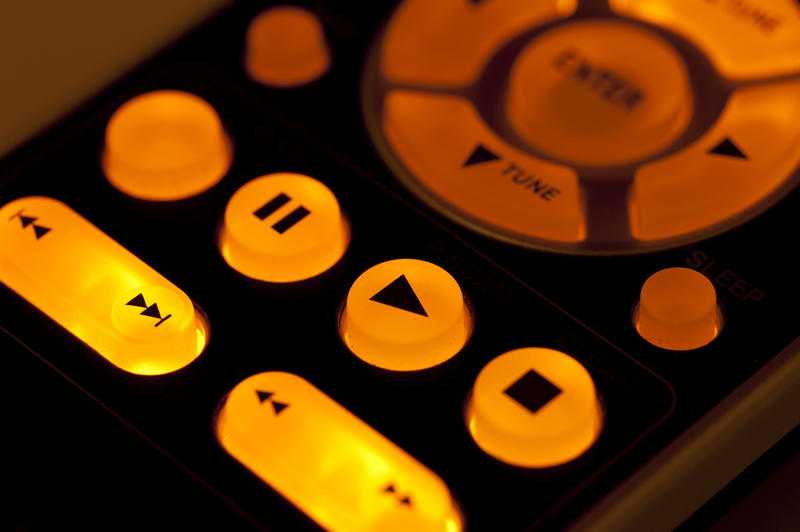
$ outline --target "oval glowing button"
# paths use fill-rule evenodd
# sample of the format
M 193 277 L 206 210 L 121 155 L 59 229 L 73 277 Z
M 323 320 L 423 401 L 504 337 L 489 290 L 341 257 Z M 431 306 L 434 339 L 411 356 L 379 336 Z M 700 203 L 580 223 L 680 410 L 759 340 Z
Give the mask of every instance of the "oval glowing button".
M 436 264 L 414 259 L 396 259 L 373 266 L 356 279 L 349 291 L 340 321 L 340 331 L 346 344 L 356 356 L 368 363 L 381 368 L 398 371 L 413 371 L 433 367 L 451 358 L 461 350 L 470 335 L 472 319 L 460 287 L 450 274 Z
M 476 379 L 466 411 L 466 422 L 470 433 L 480 448 L 488 454 L 506 463 L 517 466 L 535 468 L 551 467 L 568 462 L 582 455 L 597 439 L 603 425 L 603 415 L 593 380 L 587 370 L 575 359 L 559 351 L 536 346 L 509 351 L 493 359 L 481 371 Z
M 162 201 L 178 200 L 196 195 L 215 185 L 227 172 L 231 162 L 232 151 L 219 116 L 210 104 L 196 95 L 176 90 L 160 90 L 142 94 L 131 99 L 117 109 L 108 122 L 105 134 L 105 149 L 102 163 L 105 174 L 110 183 L 123 193 L 140 199 Z
M 659 347 L 674 350 L 689 350 L 701 347 L 712 341 L 718 333 L 720 326 L 720 320 L 715 289 L 711 281 L 698 271 L 686 268 L 676 267 L 661 270 L 648 278 L 642 287 L 639 304 L 635 313 L 635 325 L 641 336 L 649 342 Z
M 143 375 L 165 374 L 183 368 L 199 356 L 205 346 L 208 332 L 204 318 L 184 292 L 63 203 L 48 197 L 25 197 L 11 202 L 0 209 L 0 280 L 114 365 L 128 372 Z
M 388 532 L 458 532 L 463 529 L 461 517 L 445 483 L 434 473 L 304 379 L 289 373 L 272 371 L 254 375 L 237 384 L 224 401 L 216 421 L 216 433 L 222 448 L 327 530 L 349 532 L 383 531 Z
M 225 211 L 223 228 L 220 234 L 219 245 L 223 257 L 232 268 L 249 277 L 269 282 L 293 282 L 313 277 L 329 269 L 342 257 L 349 243 L 349 226 L 342 214 L 336 197 L 324 184 L 306 175 L 293 173 L 273 173 L 251 180 L 236 191 L 229 201 Z
M 302 8 L 293 6 L 277 6 L 264 11 L 254 18 L 247 29 L 245 60 L 245 67 L 248 74 L 255 81 L 272 87 L 294 87 L 312 82 L 327 72 L 330 66 L 330 54 L 321 23 L 314 13 Z
M 512 69 L 506 108 L 509 120 L 516 131 L 536 148 L 561 159 L 587 165 L 610 165 L 626 163 L 654 153 L 668 145 L 686 128 L 692 114 L 692 97 L 687 70 L 679 54 L 664 40 L 655 34 L 626 23 L 603 21 L 583 21 L 560 26 L 535 39 L 518 57 Z

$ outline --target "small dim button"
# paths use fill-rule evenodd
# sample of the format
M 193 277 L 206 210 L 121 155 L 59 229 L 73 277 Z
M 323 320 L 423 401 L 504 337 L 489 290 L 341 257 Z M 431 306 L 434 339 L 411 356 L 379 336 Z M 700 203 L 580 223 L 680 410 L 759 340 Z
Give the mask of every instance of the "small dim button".
M 636 328 L 641 336 L 652 344 L 665 349 L 680 351 L 696 349 L 710 343 L 718 334 L 721 322 L 715 289 L 711 281 L 698 271 L 686 268 L 675 267 L 661 270 L 648 278 L 642 287 L 639 303 L 634 318 Z
M 478 446 L 488 454 L 508 464 L 531 468 L 544 468 L 567 463 L 579 457 L 593 445 L 602 430 L 603 413 L 592 378 L 583 365 L 567 354 L 549 348 L 529 347 L 509 351 L 491 360 L 480 372 L 474 384 L 466 410 L 466 421 L 469 432 Z
M 311 83 L 326 73 L 330 67 L 330 53 L 321 23 L 313 12 L 295 6 L 277 6 L 263 11 L 252 20 L 247 31 L 245 57 L 245 70 L 254 81 L 273 87 L 294 87 Z
M 194 94 L 175 90 L 159 90 L 142 94 L 127 101 L 114 112 L 107 125 L 105 135 L 105 148 L 102 161 L 104 173 L 111 184 L 125 194 L 140 199 L 160 201 L 178 200 L 196 195 L 212 187 L 227 173 L 232 157 L 232 150 L 219 116 L 210 104 Z
M 249 277 L 263 281 L 279 283 L 299 281 L 321 274 L 339 261 L 348 247 L 350 235 L 349 226 L 332 191 L 319 181 L 307 175 L 283 172 L 265 175 L 251 180 L 236 191 L 227 204 L 219 240 L 219 248 L 224 259 L 232 268 Z
M 373 366 L 396 371 L 412 371 L 426 369 L 442 363 L 456 355 L 465 344 L 472 330 L 472 318 L 458 283 L 447 271 L 432 263 L 415 259 L 397 259 L 381 263 L 367 270 L 357 278 L 349 290 L 340 320 L 340 332 L 345 343 L 356 356 Z

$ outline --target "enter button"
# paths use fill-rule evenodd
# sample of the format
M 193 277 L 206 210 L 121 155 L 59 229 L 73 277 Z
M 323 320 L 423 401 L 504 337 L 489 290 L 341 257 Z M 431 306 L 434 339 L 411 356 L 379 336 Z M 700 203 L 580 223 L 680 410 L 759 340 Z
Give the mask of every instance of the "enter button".
M 652 33 L 626 23 L 588 21 L 561 26 L 532 41 L 517 58 L 511 73 L 506 109 L 510 123 L 521 136 L 539 150 L 563 160 L 586 165 L 613 165 L 627 163 L 655 153 L 669 145 L 686 127 L 692 114 L 692 99 L 687 71 L 678 53 L 664 40 Z

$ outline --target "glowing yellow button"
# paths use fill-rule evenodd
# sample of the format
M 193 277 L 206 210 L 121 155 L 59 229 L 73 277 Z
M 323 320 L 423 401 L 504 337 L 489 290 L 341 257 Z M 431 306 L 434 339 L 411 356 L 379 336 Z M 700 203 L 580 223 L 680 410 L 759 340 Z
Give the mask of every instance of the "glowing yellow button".
M 630 162 L 664 148 L 684 130 L 692 114 L 692 98 L 687 70 L 677 52 L 664 40 L 655 34 L 630 24 L 612 21 L 581 21 L 558 27 L 535 39 L 520 55 L 512 68 L 506 110 L 511 124 L 518 133 L 535 147 L 560 159 L 588 165 L 609 165 Z
M 252 376 L 239 383 L 226 398 L 216 421 L 216 431 L 219 442 L 228 453 L 326 529 L 345 532 L 380 531 L 459 532 L 462 528 L 461 518 L 447 487 L 437 475 L 301 377 L 285 372 L 267 372 Z
M 720 327 L 720 314 L 718 310 L 716 291 L 711 281 L 698 271 L 686 268 L 675 267 L 661 270 L 648 278 L 642 287 L 640 298 L 635 314 L 635 326 L 643 338 L 656 346 L 673 350 L 692 350 L 703 346 L 715 339 Z
M 559 351 L 537 347 L 514 349 L 493 359 L 480 372 L 475 382 L 466 410 L 466 421 L 470 434 L 481 449 L 493 457 L 515 466 L 538 468 L 554 466 L 568 462 L 582 455 L 596 440 L 602 428 L 603 415 L 592 378 L 584 367 L 575 359 Z
M 227 172 L 231 162 L 232 151 L 219 116 L 210 104 L 196 95 L 176 90 L 160 90 L 142 94 L 131 99 L 117 109 L 108 122 L 105 135 L 105 149 L 102 162 L 105 174 L 110 183 L 125 194 L 141 199 L 163 201 L 183 199 L 201 193 L 216 184 Z
M 144 375 L 164 374 L 183 368 L 199 356 L 205 346 L 207 334 L 205 321 L 186 294 L 62 202 L 46 197 L 25 197 L 8 203 L 0 209 L 0 280 L 97 352 L 114 365 L 128 372 Z
M 381 72 L 393 81 L 440 86 L 456 86 L 466 84 L 475 78 L 491 55 L 504 43 L 523 31 L 546 21 L 567 16 L 575 11 L 578 0 L 494 0 L 486 2 L 471 2 L 463 0 L 404 0 L 388 24 L 381 51 Z
M 224 222 L 219 241 L 220 252 L 231 267 L 249 277 L 270 282 L 293 282 L 313 277 L 327 270 L 342 257 L 349 243 L 349 227 L 334 195 L 324 184 L 306 175 L 291 173 L 273 173 L 251 180 L 236 191 L 229 201 L 224 214 Z
M 800 7 L 795 0 L 610 0 L 611 7 L 620 13 L 656 24 L 682 34 L 703 49 L 722 74 L 732 78 L 752 78 L 800 72 Z
M 429 368 L 444 362 L 458 353 L 466 342 L 471 332 L 471 315 L 459 285 L 449 273 L 435 264 L 415 259 L 397 259 L 381 263 L 369 269 L 358 277 L 351 287 L 340 320 L 340 331 L 346 344 L 356 356 L 368 363 L 381 368 L 398 371 L 411 371 Z
M 276 87 L 294 87 L 312 82 L 327 72 L 330 66 L 330 54 L 321 23 L 313 12 L 295 6 L 277 6 L 264 11 L 254 18 L 248 27 L 246 40 L 245 67 L 249 76 L 257 82 Z
M 585 238 L 584 219 L 577 177 L 573 169 L 534 157 L 510 145 L 492 131 L 469 102 L 463 98 L 447 95 L 400 90 L 394 90 L 387 95 L 384 106 L 383 127 L 391 147 L 413 175 L 412 187 L 428 191 L 458 217 L 491 232 L 499 231 L 515 237 L 533 237 L 564 242 L 578 242 Z
M 739 89 L 733 93 L 718 120 L 699 140 L 682 151 L 643 166 L 636 173 L 629 204 L 633 237 L 642 240 L 654 240 L 678 236 L 726 222 L 733 222 L 751 214 L 755 206 L 786 191 L 800 162 L 800 80 L 757 85 Z

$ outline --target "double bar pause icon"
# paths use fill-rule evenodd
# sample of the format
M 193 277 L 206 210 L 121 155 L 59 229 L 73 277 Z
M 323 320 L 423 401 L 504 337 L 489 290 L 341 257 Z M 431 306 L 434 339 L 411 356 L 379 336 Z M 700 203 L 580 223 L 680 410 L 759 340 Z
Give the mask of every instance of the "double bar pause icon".
M 310 211 L 301 205 L 284 217 L 272 225 L 272 229 L 281 234 L 282 234 L 308 215 Z M 291 200 L 289 196 L 282 192 L 263 205 L 252 213 L 262 221 Z

